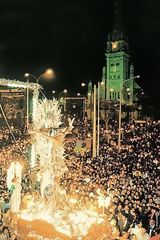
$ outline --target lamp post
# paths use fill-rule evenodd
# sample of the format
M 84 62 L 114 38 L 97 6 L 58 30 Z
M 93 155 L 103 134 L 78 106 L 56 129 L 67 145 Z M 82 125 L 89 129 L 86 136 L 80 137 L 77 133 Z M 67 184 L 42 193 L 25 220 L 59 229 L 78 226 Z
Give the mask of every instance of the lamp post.
M 61 91 L 58 97 L 58 101 L 60 104 L 60 99 L 62 95 L 63 94 L 67 94 L 68 90 L 67 89 L 63 89 L 65 90 Z M 64 100 L 64 105 L 63 103 L 64 107 L 64 111 L 66 111 L 66 100 Z
M 36 81 L 37 84 L 39 84 L 39 81 L 43 75 L 46 79 L 53 79 L 55 75 L 54 71 L 52 70 L 54 69 L 48 68 L 50 69 L 45 69 L 47 70 L 38 77 L 38 78 L 34 75 L 29 73 L 25 73 L 24 77 L 25 76 L 28 80 L 29 77 L 33 77 Z
M 104 84 L 104 82 L 98 82 L 98 86 L 97 95 L 98 100 L 97 105 L 98 105 L 97 108 L 97 156 L 99 156 L 99 148 L 100 134 L 100 89 Z
M 85 99 L 84 98 L 83 105 L 83 116 L 85 119 L 86 108 L 86 104 L 87 98 L 86 94 L 83 94 Z M 81 87 L 85 89 L 86 87 L 87 89 L 87 83 L 83 82 L 81 83 Z M 84 91 L 83 90 L 83 92 L 84 92 Z M 78 94 L 77 95 L 78 97 Z M 79 96 L 80 96 L 80 95 L 79 94 Z
M 29 81 L 29 77 L 33 77 L 36 81 L 37 84 L 39 84 L 39 81 L 42 76 L 43 76 L 47 79 L 51 79 L 54 78 L 55 75 L 53 70 L 50 68 L 48 69 L 37 78 L 35 75 L 29 73 L 25 73 L 24 76 L 26 79 L 27 77 L 27 84 Z M 27 115 L 26 124 L 28 130 L 29 122 L 29 89 L 27 86 L 27 108 L 26 106 L 27 110 Z
M 100 127 L 100 82 L 98 82 L 98 92 L 97 93 L 98 97 L 97 95 L 98 99 L 97 114 L 97 156 L 99 156 L 99 141 Z
M 69 91 L 67 89 L 63 89 L 65 90 L 61 91 L 58 97 L 58 100 L 60 100 L 60 98 L 63 93 L 65 94 Z
M 26 126 L 28 130 L 29 124 L 29 89 L 28 86 L 26 90 L 27 96 L 27 105 L 26 107 L 27 109 L 26 108 L 27 112 L 26 125 Z M 29 80 L 27 77 L 27 82 L 28 84 Z
M 121 144 L 121 122 L 122 118 L 121 120 L 122 110 L 122 88 L 124 84 L 125 83 L 130 80 L 133 79 L 131 80 L 138 78 L 140 78 L 140 75 L 139 75 L 135 76 L 135 77 L 124 80 L 120 85 L 120 91 L 119 106 L 119 121 L 118 136 L 118 149 L 120 152 Z
M 94 108 L 93 113 L 93 143 L 92 156 L 93 158 L 96 157 L 96 151 L 97 153 L 96 144 L 96 85 L 94 85 L 94 95 L 93 104 Z

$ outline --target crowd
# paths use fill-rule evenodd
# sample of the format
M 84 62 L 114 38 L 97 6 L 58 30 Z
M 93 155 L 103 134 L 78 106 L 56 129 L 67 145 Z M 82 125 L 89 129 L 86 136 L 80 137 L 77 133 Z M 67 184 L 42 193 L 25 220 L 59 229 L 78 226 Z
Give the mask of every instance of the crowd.
M 26 136 L 25 135 L 26 129 L 22 128 L 15 127 L 12 125 L 11 125 L 9 130 L 8 127 L 1 127 L 0 132 L 0 148 L 4 147 L 10 144 L 13 144 L 14 143 L 13 134 L 16 140 L 19 139 L 21 139 Z
M 128 239 L 147 240 L 159 233 L 160 227 L 160 189 L 159 185 L 160 181 L 159 169 L 160 147 L 160 137 L 159 133 L 160 123 L 156 122 L 149 123 L 143 122 L 137 122 L 123 123 L 123 135 L 121 151 L 118 151 L 117 146 L 117 141 L 118 123 L 115 121 L 111 121 L 106 131 L 105 125 L 101 124 L 100 139 L 100 156 L 92 159 L 92 149 L 87 149 L 84 155 L 77 154 L 76 162 L 74 156 L 74 145 L 69 145 L 65 152 L 72 152 L 68 158 L 68 164 L 69 170 L 64 176 L 63 183 L 68 193 L 72 194 L 75 193 L 73 197 L 78 199 L 81 204 L 85 203 L 96 208 L 96 201 L 102 193 L 107 199 L 109 194 L 111 197 L 110 210 L 112 223 L 117 230 L 116 233 L 116 238 L 126 235 Z M 91 125 L 87 122 L 76 122 L 78 134 L 77 133 L 78 139 L 84 140 L 88 133 L 91 133 Z
M 132 122 L 128 123 L 124 122 L 122 125 L 123 130 L 121 151 L 117 150 L 117 139 L 118 125 L 116 121 L 110 121 L 106 129 L 105 123 L 101 122 L 100 133 L 100 152 L 99 157 L 92 158 L 92 149 L 86 145 L 86 139 L 92 138 L 92 124 L 86 120 L 76 119 L 73 132 L 67 136 L 68 140 L 65 146 L 66 162 L 68 169 L 61 180 L 61 184 L 70 198 L 77 199 L 78 207 L 96 210 L 108 216 L 112 230 L 113 239 L 120 239 L 141 240 L 148 240 L 155 236 L 158 236 L 160 228 L 160 176 L 159 172 L 160 168 L 159 162 L 160 154 L 160 136 L 159 132 L 160 122 L 145 123 L 147 122 Z M 26 139 L 24 140 L 18 139 L 16 144 L 10 145 L 1 149 L 0 160 L 1 160 L 0 179 L 0 207 L 1 211 L 0 220 L 0 240 L 19 240 L 11 226 L 10 199 L 12 193 L 7 190 L 6 177 L 7 164 L 15 158 L 17 159 L 22 156 L 18 149 L 16 154 L 12 154 L 19 145 L 23 151 L 30 141 Z M 28 170 L 27 172 L 23 173 L 22 186 L 22 196 L 23 198 L 32 192 L 35 186 Z M 81 152 L 75 151 L 77 141 L 81 141 L 81 148 L 85 150 Z M 7 134 L 2 130 L 1 135 Z M 100 202 L 103 198 L 103 204 Z

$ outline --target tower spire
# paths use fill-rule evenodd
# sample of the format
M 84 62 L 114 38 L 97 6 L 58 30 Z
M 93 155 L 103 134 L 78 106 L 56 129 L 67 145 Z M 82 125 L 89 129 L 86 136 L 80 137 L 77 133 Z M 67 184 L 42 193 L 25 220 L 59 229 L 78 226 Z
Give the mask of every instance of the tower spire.
M 122 21 L 122 0 L 115 0 L 114 3 L 114 23 L 113 27 L 112 40 L 122 39 L 124 36 L 123 26 Z
M 121 8 L 121 0 L 115 0 L 114 3 L 114 25 L 113 29 L 114 31 L 117 30 L 121 30 L 122 28 L 122 23 Z

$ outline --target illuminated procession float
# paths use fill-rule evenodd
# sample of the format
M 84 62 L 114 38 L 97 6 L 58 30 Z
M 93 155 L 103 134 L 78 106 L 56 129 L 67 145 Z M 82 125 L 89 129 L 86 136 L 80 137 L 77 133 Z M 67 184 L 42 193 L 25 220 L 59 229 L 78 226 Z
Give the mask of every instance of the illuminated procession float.
M 12 227 L 18 236 L 26 240 L 37 240 L 41 239 L 45 240 L 54 239 L 84 239 L 88 240 L 99 239 L 112 239 L 111 227 L 104 213 L 103 196 L 99 193 L 101 200 L 102 211 L 100 212 L 93 210 L 84 205 L 83 207 L 79 204 L 78 200 L 70 197 L 69 196 L 61 185 L 61 179 L 67 170 L 65 158 L 64 147 L 66 139 L 66 134 L 71 133 L 73 126 L 73 120 L 69 121 L 68 126 L 62 128 L 62 115 L 58 100 L 54 99 L 50 100 L 44 97 L 40 98 L 39 94 L 41 90 L 41 86 L 39 84 L 1 79 L 0 85 L 15 86 L 21 88 L 29 89 L 33 92 L 32 103 L 32 122 L 28 130 L 31 138 L 31 151 L 28 171 L 31 171 L 34 176 L 35 181 L 38 187 L 33 190 L 30 186 L 31 192 L 26 193 L 25 199 L 21 196 L 23 172 L 23 164 L 17 161 L 12 162 L 8 168 L 7 179 L 7 187 L 12 191 L 11 200 Z

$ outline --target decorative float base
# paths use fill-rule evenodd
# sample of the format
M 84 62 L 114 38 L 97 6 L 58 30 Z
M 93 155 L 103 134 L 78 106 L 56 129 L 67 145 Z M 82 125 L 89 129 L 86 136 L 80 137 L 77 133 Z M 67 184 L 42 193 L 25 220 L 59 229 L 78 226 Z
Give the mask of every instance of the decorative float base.
M 105 222 L 102 224 L 97 225 L 97 224 L 92 225 L 89 230 L 87 235 L 83 237 L 77 237 L 79 236 L 71 237 L 59 232 L 55 229 L 53 225 L 43 220 L 37 220 L 29 221 L 22 219 L 17 219 L 16 223 L 14 227 L 16 229 L 18 236 L 19 236 L 23 239 L 28 240 L 77 240 L 100 240 L 104 239 L 108 240 L 115 239 L 112 236 L 111 229 L 110 225 Z

